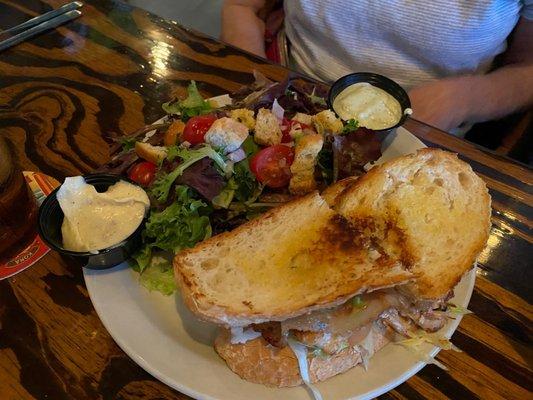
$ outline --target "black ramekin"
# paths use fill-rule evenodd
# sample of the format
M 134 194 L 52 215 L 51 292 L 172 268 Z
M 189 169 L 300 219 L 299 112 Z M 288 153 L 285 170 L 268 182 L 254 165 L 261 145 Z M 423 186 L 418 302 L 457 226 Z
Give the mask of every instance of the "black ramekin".
M 146 220 L 145 218 L 136 230 L 127 238 L 121 242 L 108 248 L 100 250 L 96 253 L 86 252 L 77 252 L 64 249 L 62 243 L 62 239 L 61 228 L 64 216 L 56 196 L 59 187 L 49 194 L 39 208 L 38 223 L 38 229 L 40 237 L 44 240 L 46 244 L 54 250 L 62 254 L 75 258 L 83 263 L 87 268 L 94 269 L 103 269 L 110 268 L 119 264 L 128 259 L 133 252 L 139 248 L 142 242 L 142 233 Z M 136 184 L 123 176 L 113 174 L 97 173 L 83 176 L 86 182 L 95 186 L 97 192 L 104 192 L 110 186 L 121 180 Z
M 393 126 L 379 130 L 373 130 L 376 132 L 388 132 L 402 125 L 406 120 L 410 114 L 411 104 L 410 100 L 405 90 L 398 84 L 392 80 L 384 76 L 378 74 L 366 72 L 358 72 L 343 76 L 333 83 L 329 91 L 328 98 L 328 107 L 335 112 L 333 105 L 334 99 L 347 87 L 357 83 L 366 82 L 384 90 L 393 96 L 400 104 L 402 111 L 402 115 L 398 123 Z

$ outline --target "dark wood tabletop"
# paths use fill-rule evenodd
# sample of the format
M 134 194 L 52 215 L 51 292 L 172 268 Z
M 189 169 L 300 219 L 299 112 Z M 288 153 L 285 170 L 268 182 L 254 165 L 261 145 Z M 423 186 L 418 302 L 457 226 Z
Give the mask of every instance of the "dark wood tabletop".
M 0 134 L 7 139 L 24 169 L 43 172 L 61 181 L 66 176 L 87 173 L 109 160 L 109 146 L 102 136 L 104 132 L 129 133 L 163 115 L 161 104 L 176 94 L 183 94 L 189 81 L 195 79 L 204 95 L 227 93 L 253 81 L 252 70 L 257 69 L 272 79 L 281 80 L 287 75 L 287 70 L 118 1 L 87 0 L 81 18 L 0 53 Z M 427 144 L 457 152 L 487 182 L 493 201 L 493 225 L 487 247 L 481 254 L 475 289 L 469 307 L 474 314 L 465 316 L 452 340 L 463 352 L 440 351 L 438 359 L 449 368 L 446 372 L 431 364 L 381 399 L 436 399 L 521 399 L 532 398 L 533 382 L 531 337 L 533 265 L 532 238 L 533 173 L 526 167 L 411 119 L 405 127 Z M 89 299 L 80 266 L 52 251 L 29 269 L 11 278 L 0 281 L 0 399 L 177 399 L 188 398 L 161 383 L 140 368 L 118 347 L 102 325 Z M 4 29 L 63 4 L 68 0 L 0 0 L 0 29 Z

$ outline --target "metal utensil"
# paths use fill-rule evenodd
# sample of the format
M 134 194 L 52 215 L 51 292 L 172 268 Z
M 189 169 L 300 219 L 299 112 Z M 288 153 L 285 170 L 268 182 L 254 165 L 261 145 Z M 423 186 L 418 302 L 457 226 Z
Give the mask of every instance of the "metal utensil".
M 64 5 L 59 8 L 33 18 L 18 25 L 0 32 L 0 35 L 9 34 L 20 32 L 0 42 L 0 51 L 4 50 L 28 39 L 42 32 L 56 27 L 62 24 L 78 17 L 83 13 L 77 9 L 83 6 L 83 3 L 76 1 Z

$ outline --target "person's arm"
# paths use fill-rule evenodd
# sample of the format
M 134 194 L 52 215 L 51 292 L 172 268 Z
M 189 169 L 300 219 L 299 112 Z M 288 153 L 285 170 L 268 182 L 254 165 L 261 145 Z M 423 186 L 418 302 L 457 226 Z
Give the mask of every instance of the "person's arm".
M 485 75 L 474 76 L 474 75 L 443 79 L 414 88 L 409 93 L 412 102 L 413 118 L 447 131 L 454 128 L 465 122 L 476 123 L 499 118 L 529 107 L 533 105 L 533 38 L 533 21 L 522 18 L 517 25 L 509 48 L 504 55 L 505 65 Z
M 264 43 L 265 25 L 264 21 L 257 15 L 265 4 L 265 0 L 225 0 L 222 9 L 222 25 L 221 40 L 262 57 L 266 57 Z

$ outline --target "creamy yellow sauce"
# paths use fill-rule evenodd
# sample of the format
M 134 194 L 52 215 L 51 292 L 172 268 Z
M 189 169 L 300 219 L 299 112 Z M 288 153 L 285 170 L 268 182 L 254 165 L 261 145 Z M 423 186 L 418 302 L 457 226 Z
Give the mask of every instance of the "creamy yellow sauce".
M 393 126 L 398 123 L 402 116 L 402 111 L 400 103 L 390 94 L 382 89 L 365 82 L 361 82 L 349 86 L 339 93 L 334 100 L 333 105 L 334 111 L 344 120 L 356 119 L 360 126 L 375 130 L 385 129 Z
M 80 252 L 95 252 L 120 243 L 134 232 L 141 223 L 149 207 L 149 200 L 147 194 L 142 188 L 124 181 L 120 181 L 109 187 L 106 192 L 98 193 L 93 185 L 87 184 L 82 176 L 66 178 L 57 194 L 57 198 L 64 215 L 62 229 L 63 247 L 68 250 Z

